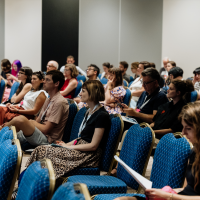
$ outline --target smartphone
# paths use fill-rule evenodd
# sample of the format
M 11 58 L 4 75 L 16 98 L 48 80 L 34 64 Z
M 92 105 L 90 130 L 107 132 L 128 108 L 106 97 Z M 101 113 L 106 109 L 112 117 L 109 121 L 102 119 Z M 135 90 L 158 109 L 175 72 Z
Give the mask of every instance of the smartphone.
M 119 107 L 123 109 L 124 108 L 122 104 L 118 102 L 117 104 Z

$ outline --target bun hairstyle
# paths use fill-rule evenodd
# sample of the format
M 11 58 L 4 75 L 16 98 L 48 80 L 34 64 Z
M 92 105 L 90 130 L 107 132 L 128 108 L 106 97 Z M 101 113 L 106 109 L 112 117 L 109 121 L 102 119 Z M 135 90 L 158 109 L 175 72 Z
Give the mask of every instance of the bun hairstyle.
M 176 90 L 176 91 L 180 91 L 180 96 L 186 100 L 186 102 L 190 102 L 190 94 L 193 90 L 194 92 L 194 86 L 192 82 L 193 81 L 187 80 L 172 80 L 171 84 L 172 83 L 175 86 Z
M 102 64 L 104 66 L 108 68 L 109 69 L 115 67 L 108 62 L 106 62 Z
M 4 59 L 2 60 L 1 61 L 2 70 L 5 71 L 12 69 L 11 68 L 11 64 L 9 60 L 7 59 Z
M 192 173 L 194 177 L 195 181 L 194 182 L 194 189 L 196 192 L 196 188 L 199 183 L 200 171 L 200 164 L 199 166 L 200 160 L 200 125 L 199 127 L 200 121 L 200 102 L 198 101 L 190 103 L 189 103 L 183 107 L 181 113 L 180 113 L 178 118 L 180 121 L 184 121 L 187 125 L 194 128 L 195 143 L 193 144 L 194 146 L 194 150 L 196 154 L 194 162 L 192 166 Z

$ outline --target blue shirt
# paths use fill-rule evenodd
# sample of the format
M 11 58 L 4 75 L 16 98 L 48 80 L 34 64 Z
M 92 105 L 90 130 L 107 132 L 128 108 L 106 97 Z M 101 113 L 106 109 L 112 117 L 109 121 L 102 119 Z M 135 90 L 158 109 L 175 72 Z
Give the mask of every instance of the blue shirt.
M 163 104 L 167 102 L 168 102 L 168 98 L 166 96 L 164 92 L 160 91 L 160 90 L 159 86 L 151 95 L 147 95 L 149 94 L 145 91 L 142 93 L 137 103 L 137 108 L 140 109 L 140 113 L 149 114 L 153 114 L 154 109 L 155 110 L 158 110 L 158 107 Z M 144 106 L 142 105 L 145 104 Z

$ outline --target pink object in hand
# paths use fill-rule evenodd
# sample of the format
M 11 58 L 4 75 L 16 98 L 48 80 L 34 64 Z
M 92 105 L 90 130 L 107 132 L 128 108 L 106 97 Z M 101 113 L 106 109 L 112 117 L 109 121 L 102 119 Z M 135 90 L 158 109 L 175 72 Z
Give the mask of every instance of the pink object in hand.
M 77 143 L 77 140 L 75 140 L 73 144 L 74 145 L 78 144 Z
M 168 193 L 177 194 L 170 186 L 166 186 L 164 187 L 160 190 L 167 192 Z M 164 199 L 156 198 L 154 199 L 157 200 L 162 200 Z M 148 197 L 146 197 L 146 200 L 148 200 Z
M 140 112 L 140 109 L 136 109 L 137 112 Z

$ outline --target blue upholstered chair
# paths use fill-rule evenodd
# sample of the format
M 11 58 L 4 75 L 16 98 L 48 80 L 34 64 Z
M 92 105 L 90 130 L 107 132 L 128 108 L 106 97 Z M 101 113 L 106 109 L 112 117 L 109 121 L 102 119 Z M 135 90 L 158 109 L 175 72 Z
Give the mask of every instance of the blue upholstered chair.
M 198 98 L 198 94 L 196 90 L 194 91 L 192 91 L 191 94 L 191 101 L 189 102 L 195 102 Z
M 85 82 L 86 81 L 86 77 L 84 75 L 80 75 L 80 74 L 76 77 L 77 79 L 77 81 L 83 80 L 81 81 Z
M 167 185 L 173 188 L 181 188 L 184 180 L 185 172 L 190 152 L 190 146 L 188 142 L 184 137 L 176 139 L 172 133 L 171 133 L 162 137 L 157 146 L 157 147 L 155 151 L 153 165 L 152 167 L 150 180 L 153 182 L 152 188 L 162 188 Z M 125 194 L 109 195 L 105 194 L 103 195 L 99 195 L 95 197 L 95 200 L 101 200 L 105 199 L 108 200 L 112 200 L 119 196 L 138 196 L 138 194 Z M 145 197 L 145 195 L 141 195 L 139 196 Z
M 84 82 L 79 81 L 77 86 L 75 90 L 74 98 L 77 97 L 81 90 L 83 83 Z
M 128 83 L 124 78 L 123 81 L 124 87 L 128 87 Z
M 126 92 L 126 93 L 123 100 L 123 103 L 129 106 L 130 104 L 131 99 L 132 95 L 131 97 L 131 92 L 127 87 Z
M 10 94 L 8 99 L 10 100 L 12 97 L 16 92 L 20 84 L 19 82 L 14 82 L 11 88 Z
M 98 78 L 100 79 L 102 74 L 99 73 Z
M 149 159 L 154 142 L 155 138 L 155 134 L 150 127 L 141 128 L 139 124 L 135 124 L 128 131 L 125 137 L 122 148 L 120 154 L 120 158 L 130 167 L 139 173 L 144 175 L 146 170 L 147 163 Z M 117 171 L 117 178 L 110 176 L 84 176 L 82 175 L 72 176 L 68 178 L 67 182 L 73 183 L 77 183 L 77 182 L 86 184 L 88 188 L 91 195 L 99 194 L 118 193 L 125 193 L 127 190 L 127 186 L 128 186 L 138 191 L 139 186 L 137 182 L 130 176 L 126 170 L 119 165 Z
M 0 103 L 2 103 L 3 97 L 5 90 L 6 84 L 4 80 L 2 79 L 0 83 Z
M 66 184 L 61 185 L 57 190 L 53 196 L 52 200 L 63 200 L 67 199 L 76 200 L 91 200 L 89 192 L 86 185 L 84 184 L 77 183 L 79 184 L 64 183 Z
M 103 77 L 104 78 L 100 79 L 100 81 L 103 85 L 107 84 L 108 81 L 109 80 Z
M 19 173 L 22 159 L 22 153 L 20 145 L 19 140 L 11 140 L 9 139 L 0 144 L 0 153 L 1 157 L 0 162 L 0 170 L 1 174 L 0 179 L 0 196 L 2 200 L 7 199 L 11 199 L 11 197 L 17 177 Z
M 65 175 L 65 176 L 80 175 L 100 175 L 100 171 L 105 171 L 109 173 L 107 174 L 110 174 L 114 162 L 114 158 L 113 157 L 116 153 L 119 142 L 121 138 L 124 125 L 120 115 L 118 114 L 114 114 L 116 115 L 110 115 L 111 121 L 111 128 L 108 136 L 107 143 L 104 149 L 102 154 L 100 163 L 100 167 L 92 168 L 77 168 L 70 172 Z
M 130 77 L 130 82 L 133 82 L 134 80 L 134 79 L 131 75 Z
M 14 126 L 12 126 L 11 129 L 8 127 L 4 127 L 0 132 L 0 144 L 2 144 L 5 140 L 10 139 L 10 140 L 14 139 L 18 139 L 17 138 L 16 130 Z
M 50 200 L 52 197 L 55 185 L 55 177 L 51 160 L 47 159 L 43 159 L 45 160 L 37 161 L 35 162 L 30 165 L 25 172 L 20 183 L 17 195 L 16 200 L 45 200 L 43 199 Z
M 127 86 L 130 87 L 133 82 L 134 81 L 130 81 L 129 85 Z
M 72 129 L 73 122 L 76 115 L 78 111 L 78 108 L 76 103 L 72 100 L 70 100 L 69 111 L 69 113 L 68 118 L 66 123 L 64 132 L 62 140 L 63 141 L 66 143 L 69 142 Z

